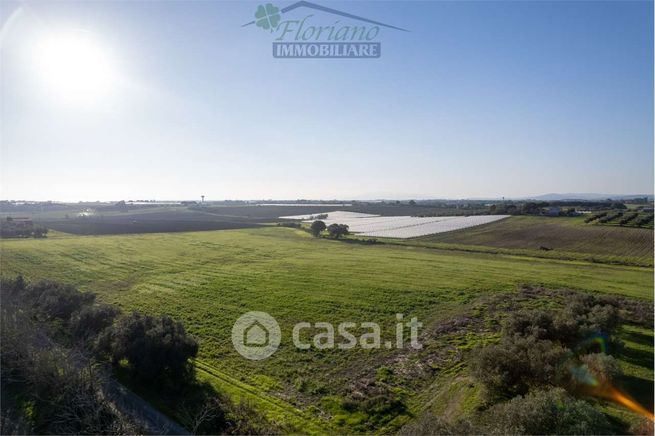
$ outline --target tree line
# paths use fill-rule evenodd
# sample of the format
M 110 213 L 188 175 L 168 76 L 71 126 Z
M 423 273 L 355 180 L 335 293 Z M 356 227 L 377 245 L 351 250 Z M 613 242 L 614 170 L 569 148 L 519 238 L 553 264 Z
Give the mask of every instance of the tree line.
M 327 226 L 324 221 L 320 220 L 316 220 L 311 224 L 310 229 L 312 235 L 316 237 L 320 236 L 322 232 L 327 230 L 329 238 L 338 239 L 349 234 L 349 226 L 345 224 L 334 223 Z

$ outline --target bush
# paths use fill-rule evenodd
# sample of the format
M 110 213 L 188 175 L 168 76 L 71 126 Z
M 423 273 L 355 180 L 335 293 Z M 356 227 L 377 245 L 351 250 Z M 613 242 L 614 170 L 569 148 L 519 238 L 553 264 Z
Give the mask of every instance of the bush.
M 585 219 L 585 223 L 589 223 L 598 219 L 605 217 L 608 213 L 606 212 L 601 212 L 590 216 Z
M 85 306 L 91 305 L 95 300 L 95 295 L 90 293 L 84 293 L 79 291 L 72 286 L 50 281 L 41 281 L 35 284 L 27 286 L 24 292 L 24 298 L 33 308 L 37 310 L 48 319 L 57 319 L 65 322 L 69 321 L 74 312 L 81 310 Z
M 632 214 L 625 216 L 620 220 L 619 224 L 621 225 L 625 225 L 636 219 L 638 215 L 638 213 L 632 213 Z
M 120 312 L 117 308 L 107 305 L 94 305 L 83 308 L 72 317 L 71 324 L 71 334 L 75 340 L 86 342 L 102 333 L 105 329 L 110 327 Z
M 603 335 L 608 337 L 614 333 L 620 322 L 619 311 L 612 302 L 602 300 L 590 295 L 581 295 L 571 298 L 566 308 L 560 311 L 554 316 L 549 313 L 539 310 L 522 310 L 512 314 L 505 320 L 503 333 L 508 336 L 516 335 L 533 337 L 539 339 L 557 341 L 566 346 L 573 347 L 585 346 L 584 341 L 593 336 Z
M 598 220 L 599 223 L 607 223 L 614 220 L 615 219 L 623 216 L 623 212 L 617 212 L 611 215 L 607 215 L 604 217 Z
M 552 317 L 549 313 L 539 310 L 520 310 L 506 319 L 504 326 L 504 334 L 508 336 L 512 336 L 517 334 L 523 336 L 532 336 L 538 339 L 551 339 L 553 335 L 553 321 Z
M 504 337 L 499 344 L 476 349 L 471 359 L 471 367 L 473 375 L 482 382 L 492 395 L 506 397 L 527 393 L 531 387 L 557 384 L 560 380 L 561 375 L 559 366 L 567 351 L 554 342 L 546 340 L 539 340 L 531 336 L 523 337 L 517 336 Z
M 114 363 L 118 363 L 123 359 L 127 359 L 129 366 L 138 377 L 146 380 L 167 379 L 177 381 L 186 379 L 191 373 L 192 368 L 188 360 L 197 356 L 198 344 L 195 339 L 187 334 L 183 325 L 167 316 L 156 318 L 135 312 L 121 318 L 108 330 L 110 355 Z
M 144 430 L 134 425 L 132 421 L 114 406 L 106 375 L 100 366 L 96 365 L 81 353 L 65 348 L 53 341 L 43 323 L 37 323 L 25 306 L 25 301 L 18 298 L 3 298 L 2 303 L 0 338 L 4 348 L 0 354 L 2 370 L 1 375 L 4 401 L 4 390 L 16 393 L 29 409 L 28 419 L 21 420 L 23 409 L 12 416 L 4 417 L 10 420 L 19 420 L 31 428 L 24 428 L 20 433 L 33 434 L 141 434 Z M 3 431 L 9 429 L 5 426 L 11 423 L 2 422 Z
M 509 401 L 495 405 L 486 411 L 483 417 L 486 434 L 605 434 L 612 433 L 612 428 L 605 416 L 588 403 L 582 400 L 577 400 L 568 395 L 563 389 L 556 388 L 548 391 L 539 391 L 528 394 L 523 397 L 519 396 Z
M 636 223 L 637 226 L 642 227 L 640 226 L 645 226 L 651 223 L 653 220 L 655 216 L 655 215 L 651 214 L 649 215 L 647 215 L 639 219 Z
M 603 353 L 594 353 L 580 356 L 579 360 L 588 373 L 593 376 L 596 382 L 600 385 L 608 385 L 618 378 L 622 375 L 622 371 L 618 362 L 614 357 Z

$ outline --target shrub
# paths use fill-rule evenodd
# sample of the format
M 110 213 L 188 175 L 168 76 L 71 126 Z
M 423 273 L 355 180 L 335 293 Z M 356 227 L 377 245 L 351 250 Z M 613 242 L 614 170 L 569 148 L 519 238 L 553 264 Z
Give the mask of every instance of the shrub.
M 508 336 L 514 335 L 529 336 L 539 339 L 545 339 L 559 342 L 564 345 L 571 347 L 577 347 L 590 337 L 601 335 L 610 336 L 616 329 L 620 322 L 619 312 L 612 301 L 605 301 L 590 295 L 581 295 L 571 298 L 566 308 L 558 312 L 554 316 L 547 312 L 539 310 L 521 310 L 510 315 L 504 322 L 504 334 Z
M 510 397 L 519 394 L 526 394 L 531 387 L 547 385 L 555 385 L 561 377 L 559 366 L 567 351 L 553 341 L 539 340 L 531 336 L 523 337 L 517 335 L 509 337 L 504 337 L 499 344 L 488 346 L 475 350 L 471 360 L 471 367 L 473 375 L 482 382 L 492 395 Z
M 619 224 L 621 225 L 625 225 L 636 219 L 638 215 L 638 213 L 632 213 L 632 214 L 625 216 L 620 220 Z
M 195 339 L 187 334 L 183 325 L 167 316 L 156 318 L 135 312 L 119 319 L 108 332 L 110 353 L 114 364 L 126 358 L 130 367 L 139 378 L 150 380 L 160 379 L 183 380 L 190 374 L 191 370 L 189 359 L 196 356 L 198 349 L 198 344 Z
M 655 215 L 651 214 L 649 215 L 647 215 L 639 219 L 636 223 L 637 226 L 642 227 L 640 226 L 645 226 L 652 222 L 655 216 Z
M 618 362 L 614 357 L 603 353 L 594 353 L 581 356 L 579 358 L 581 363 L 600 385 L 610 384 L 611 383 L 622 375 L 622 371 Z
M 95 295 L 90 293 L 84 293 L 79 291 L 72 286 L 50 281 L 41 281 L 35 284 L 27 286 L 24 292 L 24 296 L 27 302 L 48 319 L 57 319 L 65 322 L 69 321 L 74 312 L 81 310 L 84 306 L 91 305 L 95 299 Z
M 563 389 L 556 388 L 548 391 L 539 391 L 528 394 L 523 397 L 519 396 L 509 401 L 495 405 L 485 412 L 483 419 L 486 429 L 483 433 L 492 434 L 605 434 L 612 433 L 612 428 L 605 416 L 588 403 L 582 400 L 577 400 L 568 395 Z
M 606 212 L 601 212 L 590 216 L 585 219 L 585 223 L 589 223 L 593 221 L 597 220 L 604 217 L 609 213 Z
M 600 223 L 607 223 L 614 220 L 615 219 L 623 216 L 623 212 L 617 212 L 611 215 L 607 215 L 597 221 Z
M 85 342 L 97 336 L 107 328 L 111 326 L 114 320 L 120 312 L 117 308 L 107 305 L 94 305 L 83 308 L 72 317 L 71 324 L 71 334 L 75 340 L 80 340 Z
M 29 419 L 21 423 L 31 428 L 23 428 L 19 434 L 139 434 L 144 430 L 135 426 L 130 419 L 114 406 L 111 391 L 108 387 L 107 374 L 80 352 L 65 348 L 48 336 L 48 328 L 37 322 L 25 308 L 25 301 L 18 298 L 3 298 L 1 316 L 0 340 L 4 346 L 0 355 L 2 369 L 1 373 L 3 393 L 5 389 L 18 393 L 24 404 L 29 404 Z M 21 416 L 17 415 L 6 417 L 11 420 Z M 2 422 L 3 434 L 7 428 Z
M 523 336 L 532 336 L 538 339 L 550 339 L 553 335 L 553 321 L 552 317 L 549 313 L 539 310 L 520 310 L 506 319 L 504 326 L 504 334 L 510 336 L 517 334 Z

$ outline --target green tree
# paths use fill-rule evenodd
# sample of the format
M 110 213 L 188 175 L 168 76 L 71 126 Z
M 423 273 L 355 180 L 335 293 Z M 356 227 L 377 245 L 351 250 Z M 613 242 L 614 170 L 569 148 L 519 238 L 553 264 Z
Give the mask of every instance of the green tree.
M 153 317 L 135 312 L 121 318 L 115 323 L 110 332 L 110 351 L 113 362 L 117 363 L 123 359 L 127 359 L 129 365 L 136 375 L 141 378 L 150 380 L 167 379 L 178 381 L 192 374 L 189 359 L 197 356 L 198 344 L 195 339 L 187 334 L 182 324 L 167 316 Z
M 311 224 L 310 228 L 312 233 L 315 237 L 319 236 L 322 231 L 326 230 L 327 226 L 326 226 L 325 222 L 324 222 L 320 220 L 316 220 Z
M 569 434 L 612 434 L 612 428 L 605 416 L 586 401 L 576 399 L 570 396 L 561 387 L 549 390 L 532 392 L 523 397 L 519 396 L 509 401 L 495 405 L 486 411 L 483 420 L 486 424 L 484 434 L 552 434 L 556 435 Z
M 327 227 L 327 229 L 331 238 L 338 239 L 342 236 L 347 235 L 349 232 L 349 226 L 344 224 L 338 224 L 334 223 Z
M 551 341 L 537 339 L 533 336 L 522 337 L 517 335 L 503 338 L 500 343 L 484 347 L 476 350 L 471 361 L 472 374 L 485 385 L 492 395 L 508 398 L 515 395 L 525 394 L 533 387 L 558 384 L 562 375 L 560 365 L 566 354 L 566 349 Z

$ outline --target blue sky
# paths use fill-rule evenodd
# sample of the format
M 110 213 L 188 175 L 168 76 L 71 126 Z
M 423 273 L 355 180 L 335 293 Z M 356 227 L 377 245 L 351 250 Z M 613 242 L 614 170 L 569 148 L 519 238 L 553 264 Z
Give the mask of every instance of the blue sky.
M 258 2 L 2 2 L 2 198 L 51 200 L 186 199 L 206 195 L 207 199 L 264 198 L 457 198 L 537 195 L 550 192 L 653 193 L 653 3 L 647 2 L 318 2 L 325 6 L 405 28 L 411 31 L 380 30 L 381 59 L 274 59 L 271 54 L 272 34 L 254 26 L 240 27 L 253 18 Z M 57 62 L 79 62 L 73 59 L 43 61 L 39 43 L 60 34 L 80 35 L 93 41 L 93 53 L 110 60 L 97 74 L 112 70 L 101 94 L 79 102 L 66 92 L 68 67 Z M 308 12 L 294 11 L 293 18 L 304 17 Z

